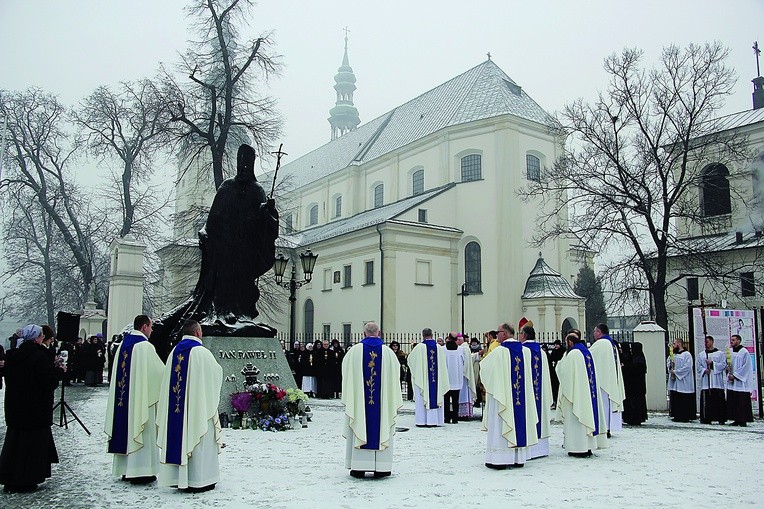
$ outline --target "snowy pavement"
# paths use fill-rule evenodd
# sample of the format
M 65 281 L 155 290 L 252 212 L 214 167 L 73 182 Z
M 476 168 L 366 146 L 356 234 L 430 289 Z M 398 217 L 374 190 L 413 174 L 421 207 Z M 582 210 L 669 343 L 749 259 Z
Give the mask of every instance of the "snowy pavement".
M 338 400 L 311 401 L 314 417 L 308 428 L 280 433 L 224 429 L 224 448 L 220 456 L 221 480 L 214 491 L 191 495 L 169 488 L 130 485 L 111 476 L 111 457 L 105 451 L 103 427 L 107 389 L 75 386 L 67 389 L 67 402 L 93 433 L 90 437 L 73 421 L 68 430 L 54 426 L 54 436 L 62 463 L 53 466 L 53 477 L 32 494 L 0 494 L 0 508 L 248 508 L 427 508 L 516 507 L 655 507 L 698 508 L 728 506 L 737 507 L 764 507 L 764 496 L 758 485 L 764 470 L 764 422 L 758 421 L 746 428 L 673 423 L 664 415 L 651 415 L 647 425 L 626 428 L 608 442 L 610 447 L 585 460 L 568 457 L 562 447 L 562 425 L 553 423 L 549 457 L 531 461 L 521 469 L 497 471 L 484 467 L 485 437 L 478 420 L 428 429 L 414 427 L 413 404 L 407 401 L 396 423 L 411 430 L 395 434 L 393 475 L 387 479 L 353 479 L 343 467 L 345 443 L 340 434 L 344 416 Z M 0 437 L 5 435 L 4 421 L 0 426 Z

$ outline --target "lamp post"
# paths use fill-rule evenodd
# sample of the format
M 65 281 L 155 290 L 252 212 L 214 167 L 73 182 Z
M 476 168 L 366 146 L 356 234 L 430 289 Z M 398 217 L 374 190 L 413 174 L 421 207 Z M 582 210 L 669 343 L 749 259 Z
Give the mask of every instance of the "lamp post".
M 469 292 L 467 291 L 467 287 L 466 282 L 461 285 L 461 292 L 457 295 L 461 296 L 461 332 L 463 336 L 465 332 L 465 309 L 464 300 L 466 296 L 469 296 Z
M 276 257 L 274 263 L 274 271 L 276 279 L 276 284 L 284 288 L 289 289 L 290 315 L 289 335 L 290 341 L 290 350 L 294 349 L 296 290 L 312 280 L 312 275 L 318 255 L 313 253 L 308 249 L 300 255 L 301 263 L 305 279 L 297 280 L 296 266 L 293 261 L 290 279 L 284 282 L 283 278 L 289 259 L 280 253 Z

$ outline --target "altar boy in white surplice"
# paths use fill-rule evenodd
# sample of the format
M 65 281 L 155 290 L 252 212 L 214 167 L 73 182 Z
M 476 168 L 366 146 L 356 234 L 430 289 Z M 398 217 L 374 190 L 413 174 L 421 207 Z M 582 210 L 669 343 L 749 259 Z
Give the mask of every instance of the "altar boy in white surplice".
M 183 326 L 183 338 L 174 348 L 168 359 L 161 385 L 157 419 L 158 431 L 158 444 L 160 448 L 159 486 L 175 486 L 187 492 L 199 492 L 213 489 L 219 480 L 219 466 L 218 457 L 221 441 L 221 427 L 219 422 L 218 409 L 222 379 L 222 369 L 212 354 L 201 342 L 202 330 L 198 322 L 189 319 Z
M 412 380 L 415 404 L 415 424 L 419 427 L 431 427 L 444 425 L 444 404 L 445 394 L 450 390 L 450 385 L 444 347 L 439 346 L 432 337 L 432 331 L 429 327 L 422 330 L 423 341 L 414 347 L 408 357 L 408 364 Z
M 350 471 L 351 476 L 361 478 L 368 472 L 377 477 L 389 476 L 392 470 L 393 438 L 397 413 L 403 403 L 399 380 L 400 364 L 394 352 L 382 342 L 378 325 L 370 321 L 364 327 L 364 340 L 350 348 L 345 355 L 342 364 L 342 391 L 341 400 L 345 407 L 345 429 L 343 435 L 346 439 L 346 456 L 345 465 Z

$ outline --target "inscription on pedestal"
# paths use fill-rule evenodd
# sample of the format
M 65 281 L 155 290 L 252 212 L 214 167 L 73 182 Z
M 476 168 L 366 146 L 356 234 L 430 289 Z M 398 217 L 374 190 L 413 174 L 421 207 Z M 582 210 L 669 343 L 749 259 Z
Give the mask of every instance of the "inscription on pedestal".
M 223 381 L 220 400 L 219 411 L 226 412 L 230 415 L 232 410 L 230 400 L 230 393 L 244 390 L 245 383 L 272 383 L 283 388 L 297 388 L 296 384 L 279 341 L 275 338 L 217 337 L 205 337 L 202 342 L 213 354 L 223 370 Z

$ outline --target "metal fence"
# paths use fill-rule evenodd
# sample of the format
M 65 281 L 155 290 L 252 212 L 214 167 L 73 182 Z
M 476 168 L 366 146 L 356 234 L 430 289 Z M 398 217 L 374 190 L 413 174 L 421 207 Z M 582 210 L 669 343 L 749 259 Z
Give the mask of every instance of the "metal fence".
M 301 333 L 295 334 L 293 341 L 298 341 L 302 343 L 327 340 L 331 342 L 337 340 L 345 349 L 363 340 L 363 333 L 356 332 L 351 334 L 339 333 L 315 333 L 311 334 Z M 397 333 L 383 333 L 383 340 L 387 345 L 394 341 L 399 342 L 402 352 L 409 353 L 412 347 L 422 340 L 421 332 L 399 332 Z M 560 332 L 537 332 L 537 342 L 544 344 L 551 344 L 558 340 L 564 344 L 565 335 Z M 633 335 L 631 331 L 615 331 L 610 335 L 616 342 L 633 342 Z M 278 339 L 284 341 L 287 350 L 291 349 L 289 335 L 286 331 L 277 334 Z M 484 332 L 464 334 L 469 338 L 477 338 L 485 346 Z M 451 331 L 433 331 L 433 338 L 444 337 Z M 584 340 L 588 342 L 591 340 L 585 336 Z

